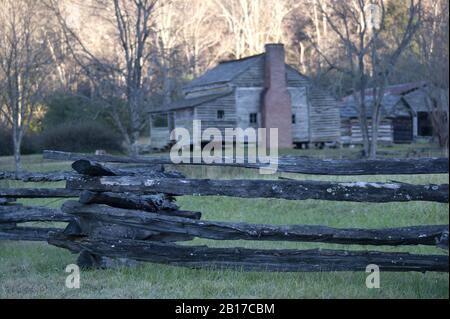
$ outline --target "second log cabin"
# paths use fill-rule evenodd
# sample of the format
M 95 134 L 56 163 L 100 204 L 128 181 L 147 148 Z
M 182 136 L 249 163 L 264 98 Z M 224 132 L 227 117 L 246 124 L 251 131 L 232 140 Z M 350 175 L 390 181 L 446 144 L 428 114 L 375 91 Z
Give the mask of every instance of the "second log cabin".
M 382 118 L 379 125 L 378 141 L 385 144 L 400 143 L 409 143 L 419 140 L 429 140 L 433 137 L 432 116 L 429 98 L 426 92 L 426 84 L 419 82 L 406 83 L 388 86 L 382 101 L 381 110 Z M 359 113 L 358 106 L 355 102 L 355 98 L 351 95 L 344 98 L 340 104 L 341 114 L 341 140 L 342 144 L 361 144 L 363 140 L 359 117 Z M 369 135 L 371 131 L 371 120 L 373 97 L 373 89 L 367 89 L 366 100 Z

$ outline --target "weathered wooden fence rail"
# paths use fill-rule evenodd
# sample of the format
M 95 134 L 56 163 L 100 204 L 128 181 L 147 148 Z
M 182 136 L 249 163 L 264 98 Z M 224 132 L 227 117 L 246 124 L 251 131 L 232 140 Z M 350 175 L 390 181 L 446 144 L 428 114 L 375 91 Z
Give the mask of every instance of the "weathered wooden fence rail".
M 436 245 L 445 241 L 445 235 L 448 231 L 448 225 L 434 225 L 379 229 L 340 229 L 317 225 L 270 225 L 208 221 L 189 218 L 182 216 L 166 215 L 136 210 L 131 210 L 96 204 L 84 205 L 74 201 L 68 201 L 62 206 L 62 211 L 67 214 L 111 224 L 115 224 L 145 229 L 153 231 L 166 232 L 189 235 L 202 238 L 221 240 L 259 240 L 282 241 L 318 242 L 344 244 L 377 245 Z
M 196 268 L 210 268 L 265 271 L 365 271 L 368 264 L 377 264 L 382 271 L 431 271 L 448 272 L 448 256 L 440 255 L 415 255 L 407 253 L 399 253 L 360 251 L 326 250 L 315 249 L 309 250 L 299 250 L 228 248 L 212 248 L 204 246 L 188 246 L 140 240 L 97 238 L 84 237 L 76 240 L 60 234 L 56 234 L 49 239 L 49 243 L 61 247 L 66 248 L 76 253 L 85 251 L 98 256 L 108 256 L 114 258 L 128 258 L 140 261 L 144 261 Z
M 62 188 L 0 188 L 0 197 L 7 198 L 5 199 L 12 198 L 66 198 L 77 197 L 82 193 L 78 190 Z
M 167 178 L 161 179 L 142 176 L 125 176 L 121 177 L 105 176 L 73 179 L 66 182 L 69 189 L 78 190 L 151 193 L 160 192 L 174 195 L 225 196 L 248 198 L 276 198 L 294 200 L 316 199 L 323 200 L 351 201 L 360 202 L 377 202 L 432 201 L 445 203 L 449 200 L 448 184 L 438 185 L 431 184 L 427 185 L 416 185 L 393 182 L 385 183 L 363 182 L 332 182 L 289 180 L 223 180 Z
M 46 207 L 32 206 L 23 206 L 19 204 L 0 205 L 0 240 L 20 240 L 43 241 L 48 241 L 50 233 L 61 231 L 61 228 L 51 227 L 19 226 L 16 224 L 31 222 L 68 222 L 74 219 L 74 217 L 64 213 L 59 209 L 54 209 Z
M 6 206 L 0 206 L 0 223 L 10 223 L 14 222 L 17 223 L 39 221 L 53 221 L 68 222 L 74 218 L 62 212 L 61 209 L 55 209 L 46 207 L 34 206 L 10 205 Z
M 63 181 L 80 175 L 73 172 L 60 172 L 62 171 L 37 173 L 33 172 L 22 172 L 18 174 L 15 172 L 7 171 L 3 171 L 5 172 L 0 172 L 0 180 L 14 180 L 26 182 L 52 182 Z
M 280 156 L 278 159 L 278 165 L 277 170 L 280 172 L 285 172 L 322 175 L 389 175 L 394 174 L 398 175 L 403 174 L 431 174 L 448 173 L 449 169 L 448 158 L 428 158 L 406 159 L 387 159 L 365 160 L 327 160 L 306 158 L 290 156 Z M 149 157 L 135 157 L 104 155 L 90 155 L 46 150 L 43 155 L 45 159 L 72 161 L 83 160 L 102 162 L 120 163 L 149 164 L 174 164 L 169 156 Z M 211 163 L 206 165 L 214 166 L 224 166 L 250 168 L 257 168 L 266 167 L 268 163 L 246 163 L 244 158 L 225 158 L 219 163 Z M 183 164 L 194 165 L 205 165 L 201 158 L 187 158 Z
M 216 240 L 288 241 L 377 246 L 423 245 L 436 246 L 448 250 L 449 225 L 422 225 L 381 229 L 335 228 L 318 225 L 273 225 L 223 222 L 201 220 L 201 212 L 183 211 L 176 205 L 174 196 L 189 195 L 213 195 L 252 198 L 276 198 L 294 200 L 314 199 L 339 201 L 380 202 L 431 201 L 448 204 L 448 184 L 415 185 L 397 182 L 378 183 L 372 182 L 336 182 L 292 180 L 219 180 L 189 179 L 176 172 L 165 172 L 163 164 L 173 164 L 168 157 L 143 157 L 133 158 L 120 156 L 75 154 L 62 152 L 45 151 L 44 158 L 73 161 L 73 172 L 25 173 L 17 175 L 10 172 L 0 172 L 0 179 L 12 179 L 26 182 L 47 181 L 66 181 L 66 188 L 0 188 L 0 239 L 21 240 L 45 240 L 52 244 L 79 254 L 78 263 L 86 267 L 107 267 L 114 261 L 144 261 L 196 268 L 216 268 L 275 271 L 365 271 L 367 264 L 376 264 L 384 271 L 448 271 L 448 255 L 421 255 L 404 253 L 368 251 L 269 249 L 218 248 L 177 244 L 197 238 Z M 439 158 L 365 161 L 361 160 L 320 160 L 290 157 L 281 157 L 278 170 L 285 172 L 332 175 L 427 174 L 448 173 L 448 160 Z M 14 203 L 15 198 L 48 198 L 79 198 L 65 202 L 60 209 L 24 206 Z M 56 221 L 68 223 L 65 229 L 19 225 L 31 221 Z M 263 167 L 263 163 L 228 163 L 216 165 L 252 168 Z M 104 162 L 124 163 L 128 165 L 108 164 Z

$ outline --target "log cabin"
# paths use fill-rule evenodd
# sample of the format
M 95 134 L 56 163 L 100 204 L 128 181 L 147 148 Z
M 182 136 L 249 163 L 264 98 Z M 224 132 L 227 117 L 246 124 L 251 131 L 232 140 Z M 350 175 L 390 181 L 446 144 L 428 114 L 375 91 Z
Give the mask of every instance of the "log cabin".
M 382 117 L 379 127 L 379 134 L 378 138 L 379 142 L 386 144 L 399 143 L 409 143 L 419 140 L 428 140 L 432 138 L 433 133 L 430 110 L 424 83 L 419 82 L 417 83 L 406 83 L 387 87 L 383 98 L 381 111 Z M 353 96 L 351 95 L 344 98 L 340 104 L 341 124 L 341 143 L 345 145 L 362 143 L 362 134 L 359 119 L 359 112 Z M 367 117 L 369 125 L 369 135 L 371 130 L 372 100 L 373 102 L 372 89 L 368 89 L 366 95 L 367 113 Z
M 169 134 L 176 127 L 186 128 L 192 133 L 193 120 L 202 120 L 202 131 L 209 127 L 218 128 L 224 134 L 225 128 L 278 128 L 279 148 L 290 148 L 294 146 L 305 147 L 310 144 L 322 146 L 326 143 L 338 143 L 340 139 L 340 120 L 338 103 L 327 91 L 317 86 L 308 78 L 286 63 L 283 44 L 266 44 L 264 53 L 236 60 L 224 61 L 189 83 L 183 89 L 183 98 L 168 105 L 164 105 L 150 111 L 150 132 L 151 146 L 155 148 L 165 148 L 175 138 Z

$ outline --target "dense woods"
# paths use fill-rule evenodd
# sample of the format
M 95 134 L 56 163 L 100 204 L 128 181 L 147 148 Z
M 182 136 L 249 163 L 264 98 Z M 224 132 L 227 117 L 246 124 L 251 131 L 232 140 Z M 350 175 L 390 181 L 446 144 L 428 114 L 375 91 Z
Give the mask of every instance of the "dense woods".
M 177 99 L 180 95 L 182 85 L 222 60 L 240 58 L 262 52 L 265 43 L 280 42 L 285 44 L 288 63 L 330 89 L 337 98 L 354 93 L 363 113 L 366 106 L 362 93 L 366 88 L 377 87 L 373 94 L 381 97 L 387 84 L 426 80 L 435 131 L 442 147 L 448 148 L 448 116 L 442 116 L 448 106 L 448 0 L 373 0 L 340 1 L 330 0 L 225 0 L 160 1 L 156 0 L 69 0 L 55 1 L 0 0 L 0 148 L 6 147 L 5 139 L 9 139 L 20 171 L 20 151 L 28 133 L 46 134 L 43 144 L 52 148 L 61 132 L 57 125 L 73 123 L 101 123 L 103 131 L 119 136 L 128 154 L 137 154 L 139 139 L 147 133 L 148 111 Z M 369 144 L 369 132 L 363 129 L 366 155 L 376 155 L 376 143 Z M 379 99 L 374 99 L 373 118 L 380 121 Z M 108 141 L 104 148 L 118 149 Z

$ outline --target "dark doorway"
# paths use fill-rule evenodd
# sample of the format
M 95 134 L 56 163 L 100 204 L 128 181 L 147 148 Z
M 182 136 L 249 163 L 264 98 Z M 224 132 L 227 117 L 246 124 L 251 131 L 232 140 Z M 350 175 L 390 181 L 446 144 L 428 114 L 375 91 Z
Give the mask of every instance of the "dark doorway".
M 394 119 L 393 120 L 393 131 L 394 143 L 409 143 L 412 141 L 413 137 L 412 119 L 409 117 L 398 117 Z
M 427 136 L 429 137 L 433 135 L 432 125 L 430 113 L 426 112 L 418 112 L 417 121 L 418 119 L 418 136 Z

